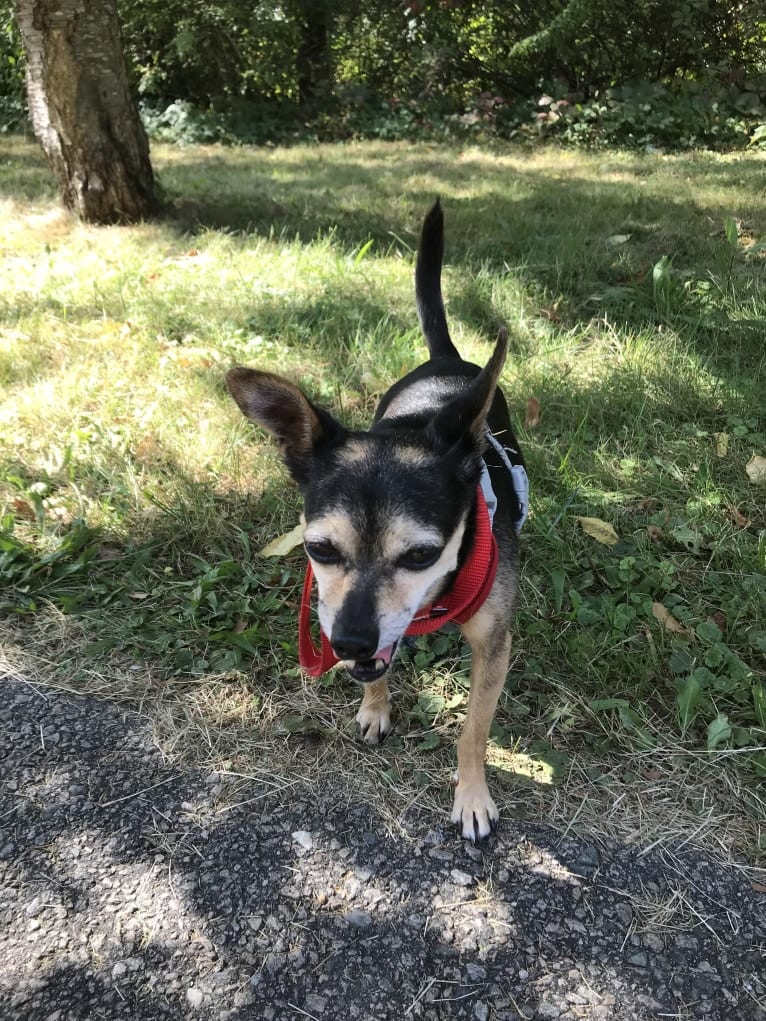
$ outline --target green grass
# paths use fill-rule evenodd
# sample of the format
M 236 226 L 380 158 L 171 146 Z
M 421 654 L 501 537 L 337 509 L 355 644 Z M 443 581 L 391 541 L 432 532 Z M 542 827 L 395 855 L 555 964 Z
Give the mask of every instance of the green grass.
M 303 556 L 264 560 L 256 550 L 296 522 L 300 503 L 268 442 L 243 422 L 221 383 L 227 365 L 243 362 L 287 373 L 354 425 L 369 423 L 379 393 L 423 358 L 412 298 L 412 256 L 422 215 L 439 193 L 448 219 L 444 290 L 455 340 L 466 356 L 483 363 L 499 321 L 509 324 L 512 340 L 504 381 L 528 460 L 533 512 L 524 532 L 523 587 L 511 669 L 489 756 L 504 811 L 528 813 L 628 839 L 693 839 L 759 857 L 766 852 L 762 788 L 766 771 L 766 491 L 745 472 L 752 455 L 766 456 L 763 156 L 662 156 L 370 144 L 282 149 L 156 148 L 153 159 L 169 206 L 163 221 L 133 228 L 88 228 L 62 214 L 36 149 L 0 138 L 0 627 L 7 667 L 54 686 L 110 697 L 151 714 L 167 753 L 241 770 L 256 756 L 277 772 L 315 761 L 318 746 L 392 816 L 416 800 L 444 809 L 451 746 L 465 708 L 466 653 L 449 634 L 421 642 L 396 674 L 398 730 L 379 755 L 364 755 L 353 742 L 353 685 L 334 674 L 311 686 L 296 671 L 296 616 Z M 617 530 L 618 545 L 604 546 L 583 532 L 578 517 L 605 519 Z M 525 407 L 532 395 L 540 401 L 540 424 L 524 427 Z

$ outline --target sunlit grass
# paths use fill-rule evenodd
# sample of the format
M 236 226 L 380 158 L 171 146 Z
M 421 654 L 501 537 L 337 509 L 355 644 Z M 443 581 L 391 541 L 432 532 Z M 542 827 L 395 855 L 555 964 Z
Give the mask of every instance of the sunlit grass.
M 295 619 L 302 565 L 300 552 L 280 561 L 258 559 L 257 549 L 296 522 L 300 503 L 267 439 L 247 426 L 223 390 L 223 372 L 235 361 L 284 372 L 354 426 L 369 423 L 379 394 L 424 357 L 412 297 L 412 262 L 420 221 L 436 193 L 442 196 L 448 226 L 444 287 L 455 341 L 467 358 L 484 362 L 499 322 L 509 325 L 512 350 L 503 376 L 532 479 L 532 515 L 524 533 L 523 588 L 512 666 L 490 757 L 509 812 L 530 809 L 557 822 L 631 829 L 632 820 L 609 806 L 649 798 L 659 819 L 698 829 L 693 785 L 719 784 L 726 808 L 706 822 L 712 842 L 729 839 L 739 812 L 738 848 L 761 853 L 766 714 L 758 697 L 764 685 L 766 498 L 744 471 L 753 454 L 766 456 L 763 410 L 766 316 L 761 156 L 596 154 L 379 144 L 235 150 L 158 147 L 153 156 L 168 204 L 164 220 L 131 228 L 92 228 L 72 222 L 59 208 L 37 152 L 25 142 L 0 141 L 0 563 L 6 656 L 60 686 L 116 699 L 154 713 L 159 739 L 172 754 L 246 762 L 255 754 L 271 756 L 275 771 L 317 739 L 338 769 L 353 746 L 353 688 L 335 677 L 307 686 L 296 672 Z M 451 746 L 465 708 L 466 659 L 451 636 L 421 642 L 397 673 L 399 732 L 378 758 L 351 756 L 366 785 L 392 808 L 443 796 Z M 621 544 L 611 549 L 582 534 L 577 516 L 600 517 L 614 526 Z M 663 629 L 651 611 L 655 602 L 669 610 L 681 630 Z M 524 427 L 526 403 L 534 395 L 540 402 L 540 424 Z M 653 754 L 676 795 L 657 794 Z M 737 225 L 737 246 L 726 239 L 727 217 Z M 659 282 L 654 270 L 664 255 L 673 259 Z

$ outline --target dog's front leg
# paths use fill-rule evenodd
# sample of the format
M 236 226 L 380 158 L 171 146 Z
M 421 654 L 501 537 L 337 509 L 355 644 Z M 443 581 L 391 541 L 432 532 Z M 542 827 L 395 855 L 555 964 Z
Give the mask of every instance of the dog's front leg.
M 390 705 L 391 699 L 386 678 L 364 685 L 362 704 L 356 718 L 360 728 L 363 739 L 367 744 L 376 745 L 391 731 Z
M 463 837 L 476 842 L 487 836 L 498 821 L 499 813 L 487 786 L 485 772 L 486 746 L 492 721 L 508 669 L 511 647 L 511 638 L 505 620 L 499 621 L 490 613 L 481 611 L 463 626 L 463 632 L 472 648 L 471 682 L 468 709 L 462 733 L 457 744 L 458 767 L 456 777 L 457 784 L 451 819 L 460 829 Z

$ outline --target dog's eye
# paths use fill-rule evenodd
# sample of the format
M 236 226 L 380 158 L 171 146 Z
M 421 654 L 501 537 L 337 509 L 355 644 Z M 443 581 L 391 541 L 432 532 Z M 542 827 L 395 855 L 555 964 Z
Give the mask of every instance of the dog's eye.
M 306 542 L 305 547 L 309 556 L 318 563 L 323 564 L 338 564 L 342 559 L 341 553 L 333 543 L 328 540 L 318 540 Z
M 400 567 L 409 570 L 423 570 L 433 565 L 438 559 L 442 552 L 441 548 L 432 546 L 421 546 L 412 548 L 400 556 L 398 563 Z

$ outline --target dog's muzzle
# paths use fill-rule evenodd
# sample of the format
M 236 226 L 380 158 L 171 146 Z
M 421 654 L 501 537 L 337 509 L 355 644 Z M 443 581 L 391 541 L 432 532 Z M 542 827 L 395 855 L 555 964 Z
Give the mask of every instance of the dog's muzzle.
M 367 660 L 345 660 L 344 664 L 351 677 L 356 681 L 364 684 L 373 682 L 381 678 L 387 671 L 392 661 L 398 642 L 394 642 L 393 644 L 377 651 L 374 657 Z

